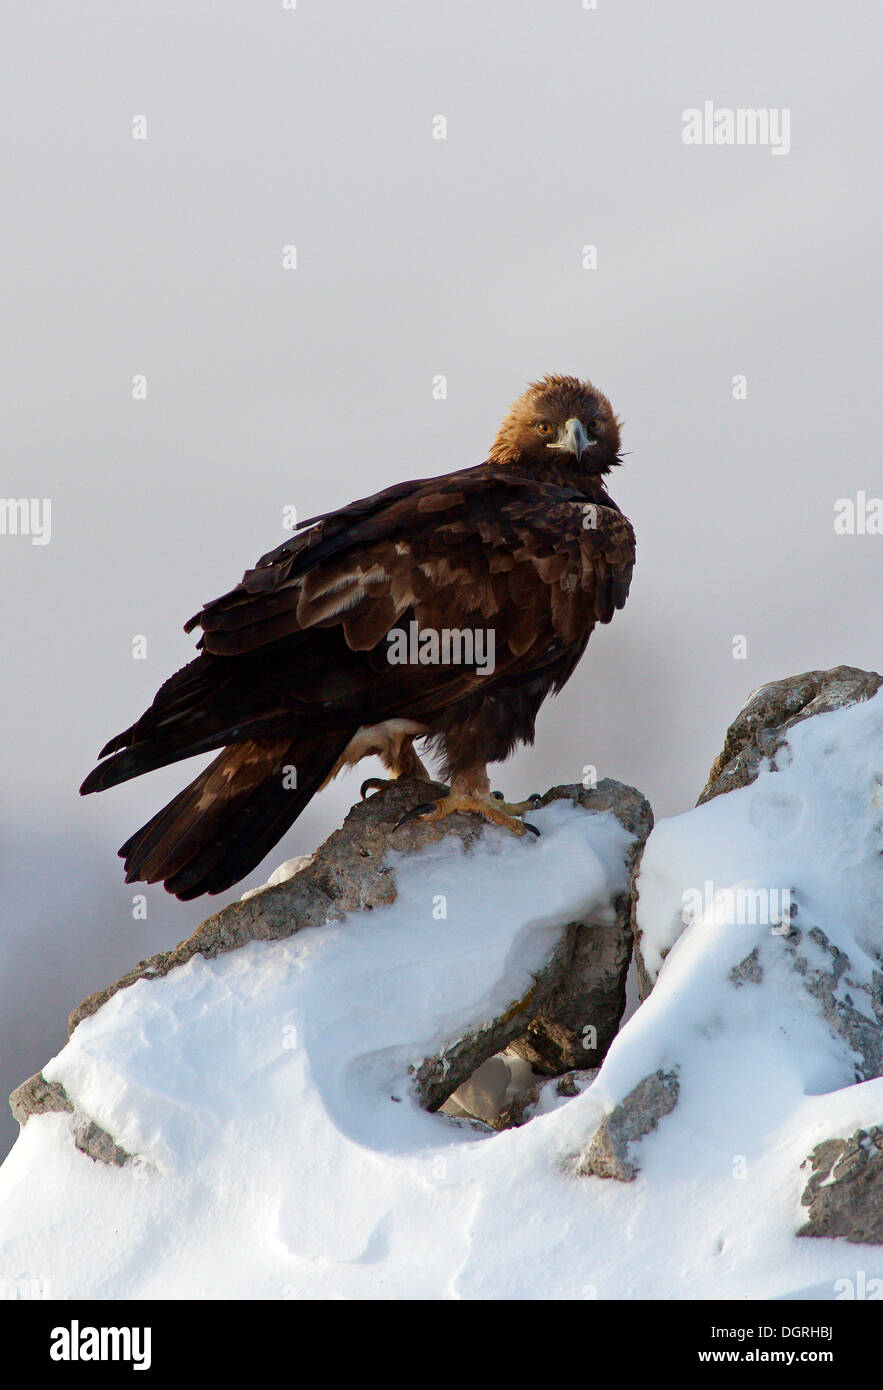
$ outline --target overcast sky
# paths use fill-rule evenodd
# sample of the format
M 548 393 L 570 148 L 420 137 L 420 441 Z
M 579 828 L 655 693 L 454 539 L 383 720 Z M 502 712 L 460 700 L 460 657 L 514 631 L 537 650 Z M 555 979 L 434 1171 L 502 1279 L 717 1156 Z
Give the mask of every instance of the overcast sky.
M 116 848 L 202 765 L 179 766 L 84 801 L 76 790 L 102 744 L 141 713 L 160 683 L 194 651 L 181 623 L 284 537 L 283 508 L 307 516 L 399 480 L 481 462 L 506 407 L 532 377 L 553 370 L 591 377 L 622 416 L 625 462 L 609 485 L 638 532 L 638 561 L 628 607 L 596 635 L 568 689 L 540 712 L 537 742 L 491 775 L 511 797 L 580 779 L 586 765 L 642 788 L 661 817 L 690 807 L 745 695 L 761 683 L 816 666 L 880 666 L 880 536 L 834 532 L 836 500 L 879 494 L 879 358 L 875 334 L 880 222 L 873 195 L 877 5 L 751 1 L 737 5 L 563 0 L 346 0 L 58 3 L 19 0 L 4 6 L 0 52 L 0 244 L 3 496 L 51 501 L 51 540 L 0 534 L 4 660 L 0 1091 L 6 1093 L 62 1045 L 66 1010 L 149 952 L 173 945 L 236 893 L 186 906 L 148 888 L 148 920 L 135 921 Z M 684 111 L 712 107 L 788 112 L 789 145 L 684 144 Z M 324 793 L 243 889 L 290 855 L 314 849 L 354 800 L 365 766 Z M 447 399 L 433 398 L 435 377 L 447 378 Z M 146 637 L 147 659 L 132 657 L 137 635 Z M 16 1131 L 3 1117 L 0 1150 Z

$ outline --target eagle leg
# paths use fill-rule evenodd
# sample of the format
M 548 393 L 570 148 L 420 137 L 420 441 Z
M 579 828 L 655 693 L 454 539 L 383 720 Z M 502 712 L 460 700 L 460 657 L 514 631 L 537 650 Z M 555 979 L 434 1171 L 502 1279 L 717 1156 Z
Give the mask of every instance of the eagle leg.
M 491 823 L 504 827 L 521 837 L 528 831 L 537 837 L 541 833 L 536 827 L 520 819 L 521 814 L 533 803 L 533 798 L 525 802 L 515 804 L 507 803 L 489 791 L 490 784 L 484 769 L 471 769 L 467 772 L 453 776 L 449 793 L 432 802 L 422 803 L 404 815 L 395 828 L 407 822 L 420 819 L 431 823 L 457 812 L 478 814 Z

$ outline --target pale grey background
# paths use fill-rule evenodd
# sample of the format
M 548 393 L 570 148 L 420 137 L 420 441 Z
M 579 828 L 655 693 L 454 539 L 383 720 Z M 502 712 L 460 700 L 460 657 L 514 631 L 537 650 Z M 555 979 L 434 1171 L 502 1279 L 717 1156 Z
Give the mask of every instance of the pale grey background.
M 627 610 L 595 635 L 577 676 L 540 715 L 538 739 L 495 778 L 512 796 L 580 778 L 584 764 L 642 787 L 660 816 L 686 810 L 747 691 L 774 677 L 842 662 L 879 667 L 880 537 L 834 535 L 834 500 L 876 487 L 878 370 L 870 299 L 880 265 L 871 144 L 876 123 L 872 77 L 879 6 L 752 0 L 737 5 L 563 0 L 301 0 L 294 12 L 273 1 L 21 3 L 4 6 L 0 50 L 3 495 L 52 498 L 52 544 L 0 537 L 4 642 L 0 1093 L 38 1068 L 62 1043 L 67 1008 L 151 951 L 172 945 L 232 895 L 184 906 L 151 888 L 147 922 L 134 921 L 115 849 L 198 769 L 180 766 L 83 802 L 76 789 L 102 743 L 140 713 L 161 681 L 193 652 L 181 622 L 280 540 L 283 505 L 307 515 L 400 479 L 480 462 L 503 412 L 528 379 L 550 369 L 592 376 L 623 417 L 627 460 L 610 487 L 638 530 L 638 568 Z M 761 148 L 688 148 L 681 142 L 681 112 L 710 98 L 719 106 L 790 107 L 792 151 L 783 158 Z M 331 831 L 357 793 L 353 776 L 323 794 L 249 884 Z M 131 400 L 132 375 L 147 374 L 148 400 Z M 298 270 L 280 269 L 284 244 L 298 246 Z M 734 374 L 748 375 L 748 401 L 732 400 Z M 598 245 L 599 269 L 582 269 L 584 244 Z M 434 374 L 448 376 L 449 399 L 432 400 Z M 146 634 L 149 660 L 132 660 L 131 641 Z M 148 140 L 130 138 L 134 115 L 147 116 Z M 434 115 L 448 117 L 448 140 L 432 139 Z M 748 660 L 732 659 L 734 635 L 747 636 Z

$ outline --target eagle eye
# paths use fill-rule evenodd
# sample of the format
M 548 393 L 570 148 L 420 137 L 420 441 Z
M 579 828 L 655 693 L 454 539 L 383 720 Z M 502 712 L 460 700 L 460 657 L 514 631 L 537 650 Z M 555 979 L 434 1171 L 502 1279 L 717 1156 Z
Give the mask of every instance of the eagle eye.
M 537 423 L 536 427 L 538 434 L 545 436 L 552 432 L 552 424 L 542 421 Z

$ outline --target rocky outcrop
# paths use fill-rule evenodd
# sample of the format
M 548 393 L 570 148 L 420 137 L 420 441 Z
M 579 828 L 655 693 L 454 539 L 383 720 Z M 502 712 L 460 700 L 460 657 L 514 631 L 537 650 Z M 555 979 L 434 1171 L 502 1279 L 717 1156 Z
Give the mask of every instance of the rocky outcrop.
M 706 784 L 696 804 L 700 805 L 717 796 L 754 782 L 760 768 L 768 762 L 774 769 L 776 755 L 785 743 L 788 731 L 803 720 L 868 699 L 883 685 L 883 676 L 856 668 L 840 666 L 827 670 L 815 670 L 769 683 L 754 691 L 727 731 L 722 750 L 711 767 Z
M 879 676 L 841 669 L 766 686 L 734 722 L 699 806 L 654 828 L 641 794 L 617 784 L 553 788 L 532 812 L 542 836 L 517 838 L 469 816 L 398 826 L 402 814 L 427 796 L 423 783 L 399 783 L 358 806 L 314 856 L 282 865 L 271 884 L 213 916 L 176 950 L 155 956 L 72 1012 L 69 1044 L 12 1098 L 26 1135 L 0 1174 L 0 1252 L 12 1273 L 47 1274 L 64 1297 L 116 1297 L 124 1267 L 127 1293 L 210 1288 L 220 1296 L 375 1296 L 378 1287 L 408 1290 L 407 1296 L 567 1296 L 589 1287 L 602 1297 L 793 1297 L 806 1290 L 805 1236 L 828 1236 L 813 1247 L 813 1288 L 832 1297 L 851 1242 L 883 1245 L 883 888 L 880 870 L 883 707 Z M 621 1024 L 633 921 L 649 998 Z M 116 1170 L 112 1176 L 70 1156 L 72 1146 Z M 228 1268 L 222 1252 L 235 1244 L 249 1259 Z M 221 1208 L 230 1226 L 207 1255 Z M 628 887 L 643 845 L 636 902 Z
M 883 1075 L 883 971 L 874 968 L 866 981 L 856 979 L 848 955 L 831 943 L 820 927 L 812 927 L 805 931 L 793 924 L 798 917 L 798 903 L 792 905 L 792 924 L 787 931 L 773 933 L 770 941 L 752 950 L 729 974 L 730 981 L 737 985 L 763 983 L 764 971 L 761 954 L 769 957 L 779 940 L 789 966 L 801 980 L 806 991 L 820 1006 L 824 1020 L 832 1034 L 840 1036 L 854 1055 L 854 1081 L 861 1082 Z
M 501 1056 L 494 1057 L 473 1072 L 480 1085 L 461 1084 L 453 1107 L 445 1103 L 447 1114 L 461 1109 L 499 1130 L 521 1125 L 535 1112 L 547 1078 L 559 1078 L 558 1095 L 574 1095 L 593 1078 L 619 1028 L 625 1007 L 627 977 L 632 956 L 633 926 L 632 887 L 636 865 L 654 820 L 649 802 L 635 789 L 606 778 L 590 791 L 575 787 L 555 787 L 537 802 L 540 807 L 564 796 L 594 814 L 611 812 L 632 838 L 625 857 L 626 876 L 622 887 L 591 921 L 571 923 L 558 957 L 530 1000 L 532 1017 L 525 1031 L 516 1019 L 495 1020 L 492 1027 L 496 1042 L 504 1043 L 510 1059 L 516 1057 L 528 1063 L 538 1079 L 525 1086 L 512 1086 L 510 1064 Z M 448 1056 L 437 1061 L 443 1068 Z
M 468 847 L 482 832 L 482 824 L 474 818 L 456 814 L 443 823 L 410 822 L 395 830 L 398 821 L 426 792 L 425 783 L 403 778 L 379 795 L 356 804 L 339 830 L 335 831 L 301 870 L 288 880 L 252 893 L 205 920 L 189 938 L 170 951 L 158 953 L 144 960 L 111 985 L 87 997 L 69 1016 L 69 1035 L 83 1018 L 93 1015 L 112 995 L 142 979 L 159 979 L 198 954 L 210 959 L 254 941 L 281 940 L 299 931 L 343 920 L 350 912 L 367 911 L 396 899 L 395 873 L 385 860 L 390 849 L 406 852 L 454 834 Z
M 802 1205 L 808 1208 L 808 1220 L 796 1233 L 801 1236 L 834 1237 L 861 1244 L 883 1244 L 883 1128 L 873 1127 L 870 1131 L 858 1130 L 848 1139 L 830 1139 L 816 1146 L 803 1165 L 811 1164 L 812 1172 L 801 1199 Z
M 591 1084 L 598 1072 L 598 1068 L 569 1071 L 551 1079 L 536 1076 L 529 1064 L 523 1061 L 511 1048 L 488 1060 L 447 1100 L 440 1112 L 457 1119 L 466 1118 L 477 1121 L 490 1130 L 500 1131 L 524 1125 L 538 1113 L 545 1113 L 563 1100 L 575 1097 Z
M 746 1140 L 756 1125 L 775 1142 L 795 1143 L 788 1106 L 792 1105 L 797 1136 L 801 1122 L 793 1091 L 816 1100 L 815 1114 L 866 1119 L 867 1128 L 818 1144 L 805 1163 L 813 1168 L 801 1200 L 809 1215 L 798 1234 L 883 1244 L 883 1126 L 878 1124 L 883 1080 L 883 877 L 880 870 L 880 837 L 883 830 L 883 718 L 880 675 L 841 666 L 772 683 L 754 693 L 731 727 L 694 812 L 661 824 L 645 846 L 632 902 L 642 998 L 654 991 L 651 1015 L 639 1012 L 617 1037 L 593 1088 L 607 1110 L 575 1164 L 580 1175 L 633 1180 L 639 1171 L 632 1147 L 644 1138 L 681 1164 L 703 1144 L 703 1131 L 714 1134 L 717 1151 L 730 1154 L 734 1177 L 746 1177 L 751 1169 Z M 779 1196 L 771 1221 L 784 1217 Z M 780 1093 L 781 1112 L 769 1104 Z
M 854 1079 L 856 1083 L 883 1076 L 883 971 L 873 968 L 867 981 L 857 979 L 848 955 L 833 945 L 820 927 L 810 927 L 803 941 L 801 930 L 793 928 L 783 939 L 786 947 L 793 954 L 792 967 L 801 977 L 806 991 L 820 1006 L 825 1021 L 832 1034 L 839 1035 L 854 1055 Z
M 631 957 L 631 907 L 629 887 L 632 863 L 652 827 L 652 811 L 646 799 L 633 788 L 605 779 L 592 791 L 569 785 L 553 788 L 538 801 L 537 809 L 564 798 L 593 815 L 612 813 L 632 838 L 624 861 L 621 884 L 609 902 L 589 920 L 569 923 L 528 995 L 512 1002 L 506 1012 L 487 1022 L 481 1030 L 451 1044 L 441 1055 L 426 1059 L 417 1072 L 416 1083 L 422 1105 L 431 1111 L 439 1108 L 481 1064 L 508 1047 L 546 1078 L 601 1062 L 615 1036 L 625 1008 L 626 980 Z
M 505 1009 L 413 1068 L 413 1082 L 420 1104 L 430 1112 L 439 1109 L 475 1072 L 508 1047 L 545 1077 L 600 1062 L 616 1033 L 625 1004 L 625 983 L 631 955 L 629 878 L 633 861 L 653 823 L 649 805 L 637 790 L 606 779 L 591 791 L 578 786 L 557 786 L 538 799 L 537 810 L 563 800 L 592 816 L 612 815 L 627 834 L 609 900 L 595 905 L 590 915 L 564 925 L 526 994 L 509 1001 Z M 406 811 L 426 796 L 425 783 L 402 779 L 352 808 L 344 823 L 313 856 L 290 862 L 291 875 L 220 910 L 174 950 L 151 956 L 105 989 L 86 998 L 69 1016 L 69 1033 L 121 991 L 140 981 L 158 981 L 197 955 L 212 959 L 256 941 L 275 941 L 393 903 L 397 895 L 396 872 L 389 855 L 413 853 L 448 836 L 457 838 L 467 852 L 488 829 L 478 817 L 456 814 L 440 822 L 399 822 Z M 22 1125 L 34 1114 L 55 1110 L 76 1111 L 62 1087 L 38 1074 L 18 1089 L 13 1098 L 14 1112 Z M 129 1156 L 93 1121 L 76 1113 L 77 1146 L 104 1162 L 121 1163 Z M 502 1074 L 498 1110 L 502 1109 L 508 1078 Z M 493 1077 L 486 1071 L 483 1090 L 494 1092 Z
M 679 1088 L 677 1073 L 659 1070 L 646 1078 L 602 1120 L 592 1140 L 577 1164 L 577 1171 L 580 1175 L 631 1181 L 636 1177 L 639 1168 L 631 1147 L 654 1131 L 662 1118 L 674 1110 L 678 1100 Z
M 38 1072 L 16 1089 L 10 1097 L 10 1106 L 14 1117 L 23 1127 L 33 1115 L 44 1113 L 71 1113 L 74 1117 L 74 1147 L 94 1160 L 121 1167 L 130 1159 L 131 1155 L 115 1143 L 112 1137 L 92 1120 L 78 1112 L 60 1083 L 47 1080 Z
M 618 1029 L 625 1007 L 626 980 L 632 954 L 631 883 L 635 864 L 654 823 L 649 802 L 634 789 L 606 778 L 590 791 L 560 786 L 548 793 L 542 802 L 564 795 L 594 814 L 610 811 L 633 838 L 626 857 L 627 879 L 605 912 L 592 921 L 574 925 L 568 960 L 554 987 L 537 1003 L 526 1032 L 513 1043 L 513 1050 L 544 1076 L 556 1076 L 571 1070 L 597 1066 L 602 1061 Z
M 763 768 L 776 772 L 788 765 L 787 735 L 799 724 L 816 716 L 867 701 L 883 686 L 883 678 L 880 674 L 846 666 L 841 666 L 828 670 L 815 670 L 772 682 L 753 692 L 727 731 L 722 750 L 713 763 L 696 806 L 701 806 L 722 795 L 752 785 Z M 648 968 L 642 949 L 639 901 L 642 889 L 640 875 L 642 847 L 637 853 L 632 875 L 632 928 L 640 999 L 646 998 L 652 989 L 656 971 Z
M 590 1086 L 598 1073 L 598 1068 L 567 1072 L 553 1079 L 539 1080 L 529 1087 L 517 1093 L 498 1115 L 492 1127 L 498 1131 L 523 1126 L 538 1113 L 543 1113 L 565 1100 L 574 1098 Z
M 37 1073 L 19 1086 L 10 1096 L 10 1108 L 15 1119 L 23 1127 L 34 1114 L 58 1112 L 65 1113 L 73 1113 L 74 1108 L 59 1082 L 47 1082 L 41 1073 Z

